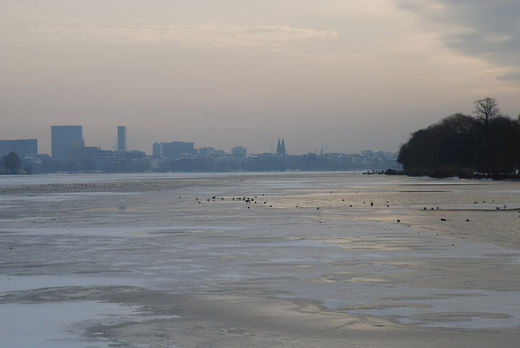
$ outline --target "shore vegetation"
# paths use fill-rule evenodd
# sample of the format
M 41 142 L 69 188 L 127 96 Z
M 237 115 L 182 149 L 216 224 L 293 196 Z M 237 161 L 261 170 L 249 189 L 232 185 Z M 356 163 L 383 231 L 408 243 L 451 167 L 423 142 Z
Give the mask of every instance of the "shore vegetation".
M 401 146 L 397 161 L 403 165 L 403 174 L 415 176 L 476 178 L 492 178 L 496 179 L 513 178 L 519 178 L 520 160 L 520 117 L 515 120 L 503 114 L 500 110 L 497 102 L 494 98 L 488 97 L 474 102 L 473 116 L 460 113 L 455 113 L 428 127 L 412 133 L 409 140 Z

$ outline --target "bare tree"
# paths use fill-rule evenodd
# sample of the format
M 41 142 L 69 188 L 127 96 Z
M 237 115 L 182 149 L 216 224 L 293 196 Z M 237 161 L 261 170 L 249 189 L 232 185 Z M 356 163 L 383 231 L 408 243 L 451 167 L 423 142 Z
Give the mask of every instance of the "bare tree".
M 497 100 L 490 97 L 486 97 L 486 98 L 478 100 L 474 102 L 474 109 L 473 113 L 478 119 L 484 123 L 486 127 L 490 124 L 489 123 L 501 115 L 500 109 L 499 109 Z

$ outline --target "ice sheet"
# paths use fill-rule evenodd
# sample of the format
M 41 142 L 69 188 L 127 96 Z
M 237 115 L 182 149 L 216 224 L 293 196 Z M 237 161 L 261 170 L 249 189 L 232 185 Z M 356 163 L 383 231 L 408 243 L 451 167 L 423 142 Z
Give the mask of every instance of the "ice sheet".
M 520 206 L 516 188 L 504 183 L 366 176 L 342 173 L 245 174 L 246 181 L 236 180 L 237 175 L 97 175 L 33 177 L 6 180 L 3 185 L 50 183 L 115 182 L 119 180 L 149 180 L 201 178 L 200 182 L 168 188 L 127 192 L 123 195 L 101 192 L 49 194 L 27 199 L 22 195 L 4 199 L 0 216 L 0 290 L 4 294 L 46 287 L 134 285 L 169 294 L 252 292 L 269 297 L 306 300 L 336 312 L 380 316 L 407 325 L 476 329 L 515 326 L 520 324 L 519 251 L 487 242 L 472 241 L 457 230 L 451 233 L 413 223 L 421 213 L 439 225 L 440 218 L 447 218 L 446 225 L 457 219 L 452 227 L 465 226 L 476 231 L 491 221 L 490 226 L 515 226 L 518 212 L 472 212 L 470 225 L 464 225 L 467 215 L 458 215 L 457 209 L 486 208 L 493 204 Z M 98 312 L 89 312 L 79 303 L 12 303 L 0 302 L 0 310 L 16 313 L 21 318 L 33 309 L 42 316 L 35 316 L 36 341 L 60 337 L 54 327 L 38 322 L 56 306 L 56 323 L 89 323 L 111 313 L 118 315 L 120 307 L 104 307 Z M 34 342 L 30 335 L 25 341 L 21 320 L 10 325 L 11 338 L 29 346 Z M 256 195 L 258 204 L 246 203 L 231 198 Z M 82 314 L 68 318 L 68 308 Z M 441 209 L 423 211 L 423 204 Z M 226 200 L 206 201 L 214 195 Z M 64 337 L 74 344 L 74 335 Z M 48 197 L 66 197 L 67 201 Z

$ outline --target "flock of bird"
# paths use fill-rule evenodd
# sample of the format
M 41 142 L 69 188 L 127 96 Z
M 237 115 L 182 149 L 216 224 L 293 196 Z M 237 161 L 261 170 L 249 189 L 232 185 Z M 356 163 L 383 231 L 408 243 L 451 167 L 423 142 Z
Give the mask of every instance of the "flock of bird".
M 247 209 L 251 209 L 251 204 L 258 204 L 258 195 L 256 195 L 251 197 L 247 196 L 240 196 L 231 198 L 232 201 L 238 201 L 243 202 L 247 205 Z M 208 202 L 224 201 L 226 199 L 223 197 L 212 196 L 209 198 L 204 199 Z M 426 211 L 430 210 L 433 211 L 441 211 L 439 206 L 429 208 L 424 205 L 423 210 Z M 274 206 L 266 201 L 259 200 L 261 204 L 262 202 L 266 207 L 267 205 L 271 208 Z M 502 205 L 504 207 L 496 206 L 496 210 L 507 209 L 507 205 Z M 197 197 L 195 199 L 200 205 L 202 202 L 202 200 Z M 440 221 L 445 222 L 448 220 L 441 216 Z M 386 207 L 389 208 L 390 206 L 390 202 L 386 200 Z M 370 202 L 370 206 L 374 208 L 374 202 Z M 468 222 L 471 220 L 467 217 L 464 221 Z M 402 221 L 398 218 L 395 222 L 399 223 Z M 317 210 L 321 210 L 319 206 L 314 208 Z M 349 204 L 349 207 L 353 208 L 353 204 Z M 363 205 L 365 205 L 368 203 L 364 200 Z M 474 204 L 478 204 L 478 202 L 474 200 Z M 485 205 L 486 200 L 481 202 Z M 345 202 L 345 198 L 340 201 Z M 300 208 L 297 204 L 295 208 Z M 265 196 L 265 193 L 260 196 Z M 494 199 L 492 202 L 495 203 Z M 178 197 L 181 199 L 181 196 Z

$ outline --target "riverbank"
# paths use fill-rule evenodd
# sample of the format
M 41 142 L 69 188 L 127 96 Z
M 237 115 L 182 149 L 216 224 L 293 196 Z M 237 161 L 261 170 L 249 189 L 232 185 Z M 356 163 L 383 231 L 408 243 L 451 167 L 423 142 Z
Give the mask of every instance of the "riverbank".
M 520 173 L 513 174 L 497 173 L 479 173 L 469 169 L 455 170 L 452 168 L 437 168 L 439 169 L 427 170 L 408 171 L 391 169 L 376 171 L 368 171 L 363 174 L 369 174 L 401 175 L 413 177 L 419 177 L 423 176 L 427 177 L 440 179 L 447 178 L 474 179 L 511 180 L 520 180 Z

